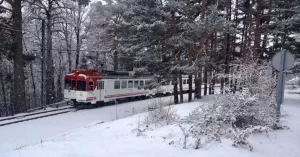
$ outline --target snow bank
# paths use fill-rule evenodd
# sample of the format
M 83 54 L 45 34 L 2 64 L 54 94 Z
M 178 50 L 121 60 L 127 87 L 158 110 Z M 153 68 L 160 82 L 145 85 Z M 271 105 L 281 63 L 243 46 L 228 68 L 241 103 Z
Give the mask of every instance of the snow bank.
M 1 156 L 6 157 L 13 157 L 17 156 L 28 157 L 112 157 L 170 157 L 196 156 L 223 157 L 283 157 L 300 157 L 300 113 L 300 98 L 287 94 L 288 98 L 283 106 L 284 112 L 290 116 L 284 120 L 291 130 L 274 131 L 269 133 L 268 136 L 262 134 L 250 137 L 250 141 L 254 148 L 253 153 L 246 149 L 235 148 L 231 146 L 232 141 L 222 139 L 222 143 L 214 142 L 204 145 L 200 150 L 188 149 L 183 149 L 181 144 L 182 140 L 182 133 L 179 127 L 174 125 L 169 125 L 144 132 L 142 136 L 137 137 L 133 130 L 137 127 L 138 121 L 145 117 L 146 113 L 140 114 L 116 121 L 103 123 L 100 121 L 89 124 L 75 131 L 65 133 L 50 139 L 46 140 L 34 145 L 30 145 L 17 148 L 8 154 Z M 202 102 L 194 102 L 174 106 L 180 116 L 186 116 L 194 109 L 199 106 Z

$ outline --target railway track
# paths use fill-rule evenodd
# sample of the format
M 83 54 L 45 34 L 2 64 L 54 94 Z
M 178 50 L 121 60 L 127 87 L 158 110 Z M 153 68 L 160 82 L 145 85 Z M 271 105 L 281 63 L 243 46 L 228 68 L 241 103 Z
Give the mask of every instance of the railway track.
M 58 115 L 70 112 L 76 111 L 82 109 L 80 108 L 76 108 L 73 106 L 66 106 L 64 107 L 60 107 L 62 108 L 48 110 L 37 112 L 25 114 L 20 115 L 16 116 L 1 118 L 0 119 L 0 127 L 13 124 L 24 122 L 32 120 L 34 120 L 47 117 Z M 60 106 L 56 104 L 55 104 L 51 106 Z M 59 102 L 62 103 L 66 103 L 64 102 Z
M 58 109 L 56 109 L 45 111 L 38 112 L 27 114 L 16 116 L 5 118 L 1 118 L 0 121 L 0 127 L 3 126 L 14 124 L 27 121 L 43 118 L 53 116 L 62 114 L 70 112 L 77 111 L 75 108 L 70 106 L 71 107 L 66 107 Z

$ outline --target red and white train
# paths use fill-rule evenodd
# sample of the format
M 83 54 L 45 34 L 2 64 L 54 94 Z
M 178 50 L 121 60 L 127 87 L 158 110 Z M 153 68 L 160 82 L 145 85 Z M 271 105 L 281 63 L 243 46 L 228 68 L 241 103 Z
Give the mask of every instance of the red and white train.
M 77 69 L 72 71 L 72 73 L 65 75 L 65 82 L 64 97 L 66 101 L 74 102 L 74 105 L 95 105 L 99 106 L 103 104 L 111 102 L 115 102 L 119 100 L 126 99 L 145 98 L 150 96 L 159 95 L 165 95 L 173 93 L 173 86 L 170 81 L 160 83 L 160 86 L 156 88 L 143 88 L 149 85 L 153 80 L 153 76 L 132 76 L 127 72 L 110 72 L 103 74 L 94 71 L 88 70 Z M 188 91 L 188 78 L 183 76 L 183 91 Z M 195 88 L 194 81 L 193 81 L 192 87 Z

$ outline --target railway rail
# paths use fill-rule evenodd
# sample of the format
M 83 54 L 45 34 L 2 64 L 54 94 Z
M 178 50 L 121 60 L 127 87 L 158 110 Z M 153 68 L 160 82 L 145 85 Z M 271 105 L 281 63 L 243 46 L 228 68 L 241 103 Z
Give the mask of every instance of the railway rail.
M 70 106 L 66 106 L 66 107 L 44 111 L 27 114 L 10 117 L 5 118 L 1 118 L 0 121 L 0 127 L 3 126 L 19 123 L 32 120 L 48 117 L 62 114 L 70 112 L 76 111 L 78 110 L 74 108 L 76 107 Z
M 59 108 L 47 110 L 42 111 L 38 111 L 35 109 L 31 111 L 32 113 L 23 114 L 15 116 L 9 117 L 0 117 L 0 127 L 18 123 L 29 121 L 52 116 L 58 115 L 70 112 L 73 112 L 82 109 L 74 106 L 64 106 L 68 103 L 66 102 L 61 102 L 47 106 L 50 107 L 59 107 Z

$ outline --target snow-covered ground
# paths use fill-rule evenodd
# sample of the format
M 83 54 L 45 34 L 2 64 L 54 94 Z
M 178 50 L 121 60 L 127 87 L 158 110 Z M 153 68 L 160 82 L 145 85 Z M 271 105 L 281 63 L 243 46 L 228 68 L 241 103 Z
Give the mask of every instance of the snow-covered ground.
M 108 106 L 94 109 L 81 110 L 76 112 L 72 112 L 55 116 L 14 124 L 6 126 L 0 127 L 0 155 L 12 151 L 21 147 L 38 143 L 43 140 L 50 139 L 64 132 L 71 132 L 76 129 L 85 126 L 90 124 L 88 123 L 96 123 L 102 121 L 106 122 L 114 120 L 118 118 L 122 118 L 134 115 L 135 114 L 147 111 L 148 107 L 153 101 L 157 100 L 161 100 L 166 105 L 170 104 L 173 100 L 173 97 L 164 97 L 155 99 L 151 99 L 126 103 L 121 104 L 112 106 Z M 187 100 L 187 95 L 184 95 L 185 101 Z
M 138 112 L 155 100 L 148 100 L 119 105 L 117 110 L 124 113 L 118 117 L 129 117 L 113 121 L 109 121 L 115 119 L 115 107 L 113 106 L 92 110 L 87 110 L 59 116 L 51 118 L 28 122 L 21 125 L 14 125 L 4 128 L 0 128 L 1 142 L 1 156 L 8 157 L 91 157 L 142 157 L 148 157 L 184 156 L 237 157 L 300 157 L 300 94 L 289 94 L 286 90 L 285 101 L 283 107 L 283 113 L 289 116 L 283 119 L 290 130 L 274 131 L 270 132 L 267 136 L 262 134 L 250 137 L 250 141 L 254 148 L 253 153 L 246 149 L 231 147 L 231 141 L 223 139 L 222 143 L 211 143 L 198 150 L 188 149 L 183 149 L 178 140 L 183 136 L 178 126 L 166 126 L 150 131 L 145 132 L 143 136 L 137 137 L 133 129 L 137 127 L 138 122 L 146 113 L 129 116 L 131 111 L 126 112 L 128 105 L 135 108 L 136 112 Z M 186 115 L 203 102 L 214 101 L 206 98 L 198 102 L 188 103 L 174 106 L 181 117 Z M 25 140 L 27 135 L 33 132 L 36 134 L 33 140 Z M 49 135 L 57 132 L 56 136 L 44 138 L 45 134 Z M 170 98 L 165 98 L 163 102 L 167 103 Z M 23 137 L 25 141 L 19 143 Z M 47 128 L 40 132 L 42 127 Z M 175 144 L 169 145 L 173 140 Z M 66 119 L 70 123 L 64 123 Z M 93 120 L 95 122 L 88 123 Z M 73 126 L 74 130 L 70 130 Z

